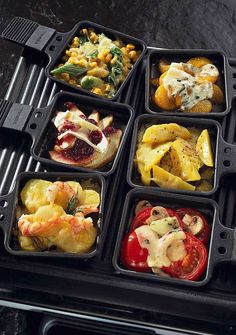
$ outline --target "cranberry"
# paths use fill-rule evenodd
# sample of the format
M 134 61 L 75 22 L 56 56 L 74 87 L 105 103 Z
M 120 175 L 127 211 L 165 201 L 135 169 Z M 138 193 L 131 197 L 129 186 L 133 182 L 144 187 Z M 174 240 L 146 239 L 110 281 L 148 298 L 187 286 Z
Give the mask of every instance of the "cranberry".
M 77 139 L 73 147 L 62 151 L 62 155 L 67 158 L 76 161 L 81 160 L 88 157 L 94 153 L 94 149 L 85 142 L 79 139 Z
M 87 121 L 95 125 L 97 125 L 97 122 L 93 119 L 88 118 Z
M 64 131 L 70 130 L 74 131 L 78 129 L 78 126 L 70 121 L 69 120 L 65 120 L 63 126 L 61 130 L 61 132 L 66 132 Z
M 102 138 L 102 134 L 101 131 L 95 130 L 96 131 L 91 131 L 88 135 L 89 140 L 94 144 L 96 145 L 101 142 Z
M 64 106 L 65 105 L 70 111 L 72 108 L 76 108 L 76 105 L 74 103 L 70 102 L 65 102 Z
M 116 132 L 118 130 L 116 129 L 115 128 L 111 126 L 112 127 L 107 127 L 103 130 L 103 134 L 107 137 L 112 134 Z

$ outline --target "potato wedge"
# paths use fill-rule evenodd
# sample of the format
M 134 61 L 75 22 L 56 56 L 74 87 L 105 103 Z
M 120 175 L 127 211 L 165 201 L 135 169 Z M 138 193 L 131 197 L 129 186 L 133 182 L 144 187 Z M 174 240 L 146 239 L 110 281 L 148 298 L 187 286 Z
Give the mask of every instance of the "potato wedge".
M 163 188 L 170 189 L 176 189 L 191 190 L 191 191 L 195 190 L 195 186 L 192 185 L 182 180 L 181 178 L 174 175 L 166 171 L 160 167 L 158 166 L 154 166 L 153 169 L 153 176 L 152 180 L 159 186 Z
M 191 134 L 188 129 L 175 123 L 171 123 L 167 124 L 163 124 L 155 125 L 147 128 L 143 136 L 143 142 L 148 143 L 161 143 L 174 140 L 178 137 L 180 137 L 184 139 L 189 139 L 191 138 Z
M 173 165 L 172 173 L 178 176 L 185 181 L 197 181 L 201 179 L 201 177 L 198 171 L 198 169 L 191 160 L 191 155 L 188 154 L 189 148 L 183 144 L 184 143 L 177 139 L 172 143 L 171 148 L 171 157 Z
M 168 150 L 169 150 L 172 143 L 173 142 L 166 142 L 168 143 L 161 144 L 150 150 L 150 151 L 145 157 L 143 161 L 144 163 L 144 169 L 146 172 L 151 170 L 154 165 L 157 164 L 157 166 L 160 162 L 162 158 Z
M 208 130 L 206 129 L 204 129 L 199 137 L 197 141 L 196 148 L 196 150 L 199 156 L 202 161 L 206 166 L 213 167 L 214 165 L 214 160 L 211 146 L 211 142 Z

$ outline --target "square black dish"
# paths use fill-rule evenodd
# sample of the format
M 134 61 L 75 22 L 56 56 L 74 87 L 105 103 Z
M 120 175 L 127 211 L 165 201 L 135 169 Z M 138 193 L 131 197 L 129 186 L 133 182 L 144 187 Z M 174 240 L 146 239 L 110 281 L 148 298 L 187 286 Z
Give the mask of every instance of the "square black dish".
M 170 188 L 160 188 L 161 190 L 166 191 L 170 190 L 176 193 L 185 193 L 195 195 L 200 195 L 209 196 L 216 192 L 221 176 L 228 173 L 236 173 L 236 167 L 234 154 L 236 151 L 236 146 L 227 143 L 223 140 L 221 126 L 217 121 L 208 119 L 198 119 L 179 117 L 173 117 L 161 115 L 142 115 L 137 118 L 135 122 L 131 147 L 129 161 L 129 165 L 127 173 L 127 180 L 131 187 L 156 188 L 159 186 L 151 182 L 150 186 L 144 186 L 140 180 L 139 173 L 135 166 L 134 161 L 139 133 L 142 126 L 145 129 L 150 126 L 156 124 L 174 123 L 186 127 L 194 127 L 201 130 L 206 129 L 209 131 L 213 144 L 212 146 L 214 159 L 214 179 L 211 191 L 195 191 Z
M 55 66 L 61 63 L 61 59 L 69 45 L 71 44 L 73 37 L 78 36 L 78 34 L 81 29 L 92 28 L 98 33 L 103 33 L 108 37 L 112 39 L 119 39 L 128 44 L 134 44 L 141 53 L 139 57 L 136 61 L 123 82 L 119 87 L 116 93 L 110 100 L 116 100 L 121 93 L 125 85 L 136 69 L 139 63 L 144 56 L 146 50 L 146 46 L 144 42 L 138 39 L 95 23 L 88 21 L 80 21 L 69 33 L 58 33 L 53 29 L 40 25 L 35 22 L 19 17 L 15 17 L 4 30 L 1 36 L 6 39 L 46 53 L 49 58 L 49 62 L 45 70 L 45 73 L 47 77 L 56 82 L 61 86 L 68 89 L 96 97 L 103 98 L 99 95 L 91 92 L 85 89 L 76 86 L 54 77 L 51 73 Z
M 48 172 L 26 172 L 18 175 L 15 186 L 12 192 L 4 196 L 0 197 L 1 209 L 1 228 L 4 233 L 4 244 L 7 251 L 14 255 L 41 257 L 72 258 L 83 259 L 87 259 L 95 256 L 99 246 L 99 241 L 101 237 L 103 229 L 104 204 L 105 198 L 105 182 L 102 176 L 95 173 L 70 173 L 56 172 L 52 173 Z M 93 246 L 91 252 L 81 253 L 62 252 L 53 250 L 45 251 L 23 251 L 19 248 L 19 244 L 14 236 L 14 235 L 18 230 L 16 222 L 17 209 L 21 202 L 20 199 L 20 193 L 27 182 L 32 179 L 40 179 L 53 182 L 58 181 L 69 181 L 86 182 L 92 185 L 90 189 L 97 189 L 100 196 L 99 212 L 95 214 L 97 231 L 96 245 Z
M 188 49 L 172 49 L 168 50 L 154 50 L 148 53 L 146 72 L 145 87 L 145 107 L 148 113 L 177 116 L 200 117 L 206 117 L 211 118 L 218 117 L 223 117 L 230 112 L 232 105 L 232 101 L 235 95 L 233 87 L 234 83 L 234 73 L 233 69 L 229 64 L 228 59 L 224 53 L 216 50 Z M 207 113 L 193 112 L 195 113 L 180 111 L 176 110 L 170 111 L 166 111 L 162 109 L 154 103 L 152 98 L 155 92 L 156 88 L 152 83 L 151 80 L 160 76 L 161 74 L 158 69 L 158 65 L 161 59 L 164 59 L 170 62 L 187 62 L 190 58 L 194 58 L 197 57 L 205 57 L 211 60 L 214 65 L 219 69 L 219 77 L 217 83 L 221 89 L 224 95 L 224 103 L 218 105 L 214 103 L 211 112 Z
M 127 194 L 125 202 L 115 248 L 113 259 L 113 264 L 118 273 L 140 279 L 146 279 L 163 282 L 172 283 L 177 285 L 194 286 L 202 286 L 207 284 L 211 277 L 215 265 L 220 262 L 233 261 L 235 262 L 235 253 L 233 252 L 234 244 L 234 230 L 224 227 L 219 220 L 219 210 L 217 205 L 213 200 L 204 198 L 187 196 L 161 192 L 156 190 L 144 190 L 136 188 L 131 191 Z M 128 269 L 123 265 L 120 259 L 123 239 L 126 234 L 130 231 L 130 227 L 134 216 L 134 208 L 137 202 L 142 200 L 146 200 L 150 202 L 152 206 L 161 206 L 173 209 L 178 208 L 192 208 L 197 210 L 204 214 L 211 226 L 211 236 L 207 247 L 208 251 L 208 261 L 206 271 L 200 278 L 198 281 L 186 280 L 170 277 L 163 276 L 151 273 L 144 273 Z
M 43 163 L 58 167 L 80 171 L 96 171 L 105 176 L 107 176 L 115 171 L 117 164 L 123 151 L 125 142 L 129 133 L 130 127 L 131 127 L 134 115 L 133 109 L 127 105 L 79 95 L 66 92 L 61 92 L 56 94 L 51 104 L 47 108 L 41 109 L 37 109 L 32 111 L 32 107 L 26 105 L 16 104 L 12 105 L 9 101 L 2 100 L 0 106 L 0 112 L 2 116 L 1 121 L 3 128 L 19 131 L 23 131 L 27 133 L 32 137 L 33 141 L 31 152 L 35 159 Z M 94 169 L 70 165 L 66 163 L 56 161 L 51 159 L 48 152 L 53 149 L 56 139 L 56 129 L 52 123 L 52 119 L 54 118 L 57 111 L 66 111 L 65 103 L 71 102 L 77 105 L 84 112 L 87 117 L 92 113 L 94 109 L 103 117 L 110 115 L 114 117 L 113 121 L 114 127 L 122 130 L 122 137 L 117 151 L 113 160 L 112 160 L 100 168 Z

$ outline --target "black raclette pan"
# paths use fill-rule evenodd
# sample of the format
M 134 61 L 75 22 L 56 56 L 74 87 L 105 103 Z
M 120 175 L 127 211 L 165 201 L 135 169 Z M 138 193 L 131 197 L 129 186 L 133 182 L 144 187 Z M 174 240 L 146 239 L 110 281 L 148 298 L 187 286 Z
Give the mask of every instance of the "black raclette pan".
M 96 173 L 76 173 L 54 172 L 23 172 L 17 176 L 16 182 L 13 191 L 6 195 L 0 197 L 0 227 L 4 234 L 4 245 L 6 250 L 13 255 L 46 257 L 61 258 L 86 259 L 93 257 L 97 254 L 103 230 L 103 225 L 105 193 L 105 181 L 103 177 Z M 20 193 L 26 182 L 32 179 L 41 179 L 54 182 L 55 181 L 71 181 L 71 180 L 79 182 L 84 181 L 90 181 L 100 189 L 100 201 L 99 212 L 97 216 L 97 224 L 98 232 L 96 244 L 90 252 L 81 254 L 77 253 L 60 252 L 52 250 L 46 251 L 36 251 L 32 252 L 28 251 L 22 251 L 14 240 L 13 231 L 17 231 L 16 222 L 16 214 L 18 202 L 20 201 Z
M 236 264 L 236 230 L 228 228 L 222 225 L 219 219 L 219 209 L 217 204 L 214 200 L 201 197 L 197 197 L 163 192 L 157 190 L 136 188 L 129 192 L 126 197 L 120 225 L 113 257 L 113 264 L 118 273 L 124 275 L 142 279 L 148 279 L 156 281 L 188 286 L 202 286 L 207 284 L 211 278 L 215 267 L 220 263 L 225 262 L 231 262 L 232 264 Z M 183 280 L 169 277 L 163 277 L 157 274 L 136 272 L 136 271 L 126 269 L 120 261 L 120 254 L 123 238 L 129 232 L 130 226 L 134 217 L 134 210 L 136 203 L 141 200 L 148 200 L 153 205 L 158 205 L 174 209 L 177 208 L 185 207 L 193 208 L 205 214 L 211 227 L 211 235 L 208 247 L 208 262 L 206 272 L 198 281 Z
M 173 116 L 179 116 L 217 118 L 223 117 L 229 113 L 231 109 L 233 100 L 235 96 L 235 90 L 234 90 L 236 74 L 234 68 L 229 65 L 229 61 L 231 61 L 222 51 L 206 49 L 207 50 L 199 49 L 170 49 L 166 50 L 153 50 L 148 54 L 146 67 L 145 90 L 145 107 L 148 113 L 155 114 L 159 114 Z M 158 69 L 158 64 L 161 59 L 165 59 L 171 62 L 186 62 L 193 57 L 208 57 L 218 69 L 220 74 L 217 82 L 221 88 L 224 94 L 224 104 L 218 105 L 213 104 L 213 110 L 209 113 L 192 113 L 173 111 L 165 111 L 160 108 L 152 101 L 152 97 L 156 89 L 151 83 L 151 79 L 159 77 L 160 73 Z
M 103 33 L 108 37 L 112 39 L 120 39 L 125 43 L 133 43 L 141 52 L 140 56 L 135 63 L 133 67 L 122 84 L 120 86 L 113 98 L 108 100 L 116 100 L 120 95 L 129 79 L 135 71 L 139 63 L 144 56 L 147 48 L 145 43 L 141 40 L 92 22 L 88 21 L 81 21 L 75 25 L 73 29 L 67 33 L 60 33 L 51 28 L 43 26 L 30 20 L 19 17 L 14 17 L 1 34 L 3 38 L 21 45 L 38 50 L 47 54 L 49 61 L 45 71 L 46 76 L 63 87 L 77 92 L 104 99 L 107 99 L 82 88 L 77 87 L 58 79 L 51 75 L 51 71 L 60 63 L 66 49 L 73 39 L 79 32 L 82 28 L 93 28 L 98 33 Z
M 170 191 L 176 193 L 185 193 L 194 195 L 209 196 L 215 193 L 219 186 L 220 179 L 223 175 L 236 172 L 236 145 L 225 142 L 222 136 L 222 130 L 221 126 L 217 121 L 209 119 L 178 117 L 177 116 L 173 117 L 161 115 L 149 115 L 145 114 L 138 117 L 135 121 L 132 141 L 129 160 L 129 165 L 127 175 L 127 182 L 133 187 L 138 187 L 154 189 L 160 189 L 163 191 Z M 142 126 L 147 127 L 156 124 L 163 124 L 165 123 L 176 123 L 185 127 L 195 127 L 201 129 L 206 129 L 209 131 L 212 143 L 214 158 L 214 181 L 212 190 L 208 191 L 193 191 L 177 189 L 167 189 L 156 186 L 144 186 L 140 180 L 139 174 L 134 165 L 134 160 L 139 131 Z
M 67 92 L 59 92 L 54 97 L 50 105 L 44 108 L 35 109 L 31 106 L 14 103 L 4 100 L 0 100 L 0 127 L 10 130 L 27 133 L 30 135 L 33 141 L 31 149 L 31 153 L 34 158 L 42 163 L 57 167 L 84 172 L 96 171 L 105 176 L 112 174 L 115 170 L 119 159 L 124 148 L 125 141 L 128 135 L 131 125 L 133 121 L 134 113 L 133 109 L 129 105 L 89 97 Z M 54 161 L 49 156 L 48 151 L 52 149 L 56 139 L 55 127 L 53 126 L 51 121 L 57 111 L 65 109 L 64 103 L 69 102 L 75 103 L 87 116 L 95 109 L 104 117 L 111 114 L 113 115 L 114 119 L 113 123 L 115 127 L 122 129 L 123 135 L 116 155 L 113 161 L 96 170 L 80 167 Z

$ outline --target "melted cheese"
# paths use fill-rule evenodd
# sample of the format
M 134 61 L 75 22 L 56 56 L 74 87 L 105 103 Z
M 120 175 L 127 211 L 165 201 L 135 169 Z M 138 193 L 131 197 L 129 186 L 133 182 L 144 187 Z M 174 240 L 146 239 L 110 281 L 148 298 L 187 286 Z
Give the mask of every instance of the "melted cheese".
M 182 63 L 171 63 L 170 67 L 166 75 L 163 80 L 163 84 L 168 93 L 169 96 L 175 97 L 178 95 L 180 95 L 182 99 L 182 103 L 181 110 L 190 109 L 200 101 L 207 99 L 212 98 L 213 92 L 213 87 L 212 83 L 208 82 L 201 83 L 197 83 L 196 78 L 192 75 L 183 70 L 188 70 L 194 73 L 198 71 L 197 69 L 188 64 Z M 209 67 L 207 67 L 207 71 L 209 71 Z
M 140 227 L 135 230 L 139 243 L 142 248 L 146 248 L 148 251 L 148 255 L 147 262 L 149 267 L 159 268 L 166 267 L 170 266 L 172 261 L 176 261 L 181 260 L 186 256 L 186 250 L 183 241 L 186 236 L 184 232 L 177 230 L 173 230 L 165 235 L 159 239 L 157 234 L 147 225 L 145 225 Z
M 97 151 L 102 153 L 106 152 L 108 146 L 108 142 L 105 136 L 103 134 L 101 142 L 96 145 L 91 142 L 86 135 L 81 132 L 76 132 L 69 130 L 58 136 L 58 138 L 59 140 L 68 135 L 71 135 L 77 138 L 82 140 L 88 144 Z
M 59 140 L 67 136 L 67 135 L 71 135 L 77 138 L 82 140 L 88 144 L 92 147 L 97 151 L 103 153 L 107 152 L 108 146 L 108 141 L 104 134 L 101 131 L 98 126 L 95 125 L 87 121 L 79 116 L 80 114 L 77 112 L 65 111 L 67 112 L 59 112 L 53 121 L 56 128 L 60 130 L 62 128 L 65 121 L 69 121 L 79 126 L 79 130 L 75 131 L 68 130 L 58 136 Z M 102 138 L 100 142 L 96 145 L 94 144 L 89 140 L 88 135 L 91 131 L 98 131 L 102 134 Z
M 203 66 L 202 66 L 199 73 L 200 76 L 208 76 L 217 77 L 219 76 L 219 72 L 216 66 L 212 64 L 207 64 Z
M 115 44 L 112 41 L 112 40 L 107 37 L 103 34 L 100 34 L 99 37 L 98 52 L 100 53 L 104 52 L 104 51 L 109 49 L 109 50 L 113 48 L 114 46 L 115 48 Z

